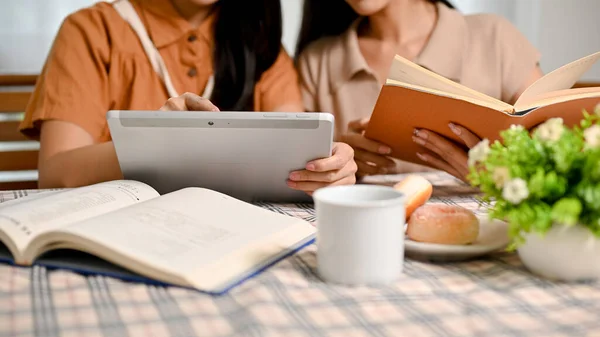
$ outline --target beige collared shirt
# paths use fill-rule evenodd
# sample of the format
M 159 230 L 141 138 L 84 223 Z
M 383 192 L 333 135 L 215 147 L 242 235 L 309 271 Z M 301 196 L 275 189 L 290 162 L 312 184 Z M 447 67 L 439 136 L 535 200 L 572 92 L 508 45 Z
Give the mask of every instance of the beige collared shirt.
M 540 55 L 527 39 L 509 22 L 501 17 L 489 14 L 464 15 L 438 2 L 438 21 L 426 46 L 414 62 L 443 76 L 498 99 L 508 102 L 527 80 L 539 61 Z M 324 38 L 310 45 L 299 57 L 299 70 L 302 84 L 303 100 L 308 111 L 331 112 L 336 117 L 336 136 L 345 132 L 350 121 L 370 116 L 381 88 L 375 74 L 364 59 L 359 48 L 357 33 L 358 20 L 341 36 Z

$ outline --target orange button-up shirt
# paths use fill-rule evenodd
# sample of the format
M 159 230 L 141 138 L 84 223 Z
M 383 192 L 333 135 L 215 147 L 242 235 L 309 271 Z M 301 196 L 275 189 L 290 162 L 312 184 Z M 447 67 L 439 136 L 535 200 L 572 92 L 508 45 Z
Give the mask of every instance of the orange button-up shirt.
M 168 95 L 163 83 L 155 72 L 144 51 L 137 35 L 109 3 L 101 2 L 91 7 L 83 9 L 67 17 L 59 30 L 41 74 L 21 125 L 21 132 L 38 140 L 40 124 L 45 120 L 60 120 L 74 123 L 88 132 L 96 142 L 110 141 L 110 136 L 106 121 L 107 110 L 157 110 L 167 101 Z M 176 91 L 180 94 L 185 92 L 202 93 L 213 71 L 213 24 L 216 14 L 211 15 L 196 29 L 180 16 L 169 0 L 130 0 L 141 19 L 150 37 L 163 58 Z M 302 101 L 296 73 L 293 62 L 283 48 L 275 62 L 262 76 L 255 87 L 254 105 L 255 111 L 273 111 L 284 105 L 293 104 L 302 107 Z

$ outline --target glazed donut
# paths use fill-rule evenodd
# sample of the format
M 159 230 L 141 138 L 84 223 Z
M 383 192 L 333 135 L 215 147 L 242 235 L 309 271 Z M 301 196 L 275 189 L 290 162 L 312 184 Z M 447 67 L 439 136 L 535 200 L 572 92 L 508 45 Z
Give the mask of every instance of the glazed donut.
M 405 207 L 406 221 L 416 209 L 427 202 L 430 198 L 433 190 L 432 185 L 428 180 L 418 175 L 408 175 L 406 178 L 394 185 L 394 189 L 402 192 L 405 196 Z
M 410 239 L 415 241 L 431 243 L 455 245 L 464 245 L 469 244 L 475 241 L 479 234 L 479 220 L 472 212 L 462 207 L 452 205 L 436 204 L 428 204 L 418 208 L 411 216 L 408 221 L 407 234 Z

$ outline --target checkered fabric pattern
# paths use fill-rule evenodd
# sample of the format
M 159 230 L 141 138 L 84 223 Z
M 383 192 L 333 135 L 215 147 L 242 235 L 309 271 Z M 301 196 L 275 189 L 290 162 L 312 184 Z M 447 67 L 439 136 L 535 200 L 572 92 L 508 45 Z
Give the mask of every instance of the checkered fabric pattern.
M 313 244 L 224 295 L 216 297 L 181 288 L 152 286 L 125 282 L 101 276 L 86 276 L 64 271 L 49 271 L 42 267 L 24 268 L 0 265 L 0 336 L 331 336 L 560 336 L 600 336 L 600 285 L 596 283 L 557 283 L 539 278 L 529 273 L 514 254 L 500 253 L 468 262 L 437 264 L 406 260 L 403 275 L 395 284 L 379 287 L 345 287 L 324 283 L 316 272 L 316 248 Z M 459 204 L 483 214 L 486 209 L 471 196 L 447 197 L 453 185 L 463 192 L 467 189 L 451 177 L 441 174 L 427 174 L 427 178 L 431 180 L 442 195 L 436 195 L 431 201 Z M 314 213 L 310 205 L 286 205 L 258 204 L 268 209 L 314 221 Z M 380 177 L 380 183 L 392 183 L 402 176 Z M 12 199 L 17 193 L 4 193 L 0 200 Z

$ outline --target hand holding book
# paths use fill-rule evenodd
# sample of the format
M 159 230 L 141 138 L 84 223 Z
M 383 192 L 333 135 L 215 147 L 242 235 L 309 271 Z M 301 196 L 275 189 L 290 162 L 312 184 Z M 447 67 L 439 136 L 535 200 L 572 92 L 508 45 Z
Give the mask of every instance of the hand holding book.
M 416 154 L 421 160 L 441 170 L 445 171 L 462 180 L 465 181 L 469 172 L 468 163 L 468 149 L 472 148 L 482 140 L 479 137 L 465 127 L 450 122 L 449 128 L 455 135 L 461 139 L 466 148 L 457 145 L 453 142 L 438 134 L 430 130 L 422 129 L 415 129 L 415 133 L 412 140 L 417 144 L 423 147 L 423 151 Z
M 348 126 L 348 132 L 342 135 L 341 141 L 351 146 L 354 150 L 354 159 L 358 167 L 357 173 L 360 176 L 382 174 L 387 174 L 389 169 L 395 166 L 395 162 L 385 155 L 391 153 L 391 148 L 378 142 L 365 138 L 364 133 L 369 123 L 369 119 L 359 119 L 350 122 Z
M 450 123 L 448 128 L 463 141 L 460 146 L 441 135 L 433 131 L 425 129 L 414 129 L 413 142 L 421 147 L 416 154 L 421 160 L 436 168 L 447 172 L 464 181 L 468 172 L 467 158 L 469 149 L 478 144 L 481 140 L 478 136 L 468 129 L 462 126 Z M 390 147 L 386 145 L 364 137 L 364 132 L 368 126 L 370 119 L 359 119 L 349 123 L 349 132 L 341 136 L 343 141 L 352 146 L 355 152 L 355 160 L 358 166 L 358 175 L 362 176 L 393 173 L 397 163 L 387 156 L 390 152 Z
M 459 125 L 472 136 L 492 142 L 499 139 L 499 132 L 516 123 L 530 130 L 552 117 L 561 117 L 567 126 L 578 123 L 583 109 L 592 110 L 594 106 L 600 102 L 600 87 L 576 89 L 571 89 L 578 79 L 600 59 L 600 51 L 561 67 L 547 74 L 526 89 L 513 106 L 445 78 L 398 56 L 394 60 L 386 82 L 379 95 L 364 136 L 369 139 L 389 146 L 392 150 L 389 156 L 407 162 L 439 168 L 432 161 L 428 161 L 416 155 L 422 151 L 422 146 L 413 139 L 414 129 L 427 130 L 443 138 L 438 140 L 435 153 L 438 155 L 450 149 L 465 162 L 464 154 L 472 140 L 464 140 L 465 134 L 458 135 L 450 129 L 449 124 Z M 457 154 L 462 146 L 463 155 Z M 446 153 L 446 163 L 451 160 Z

